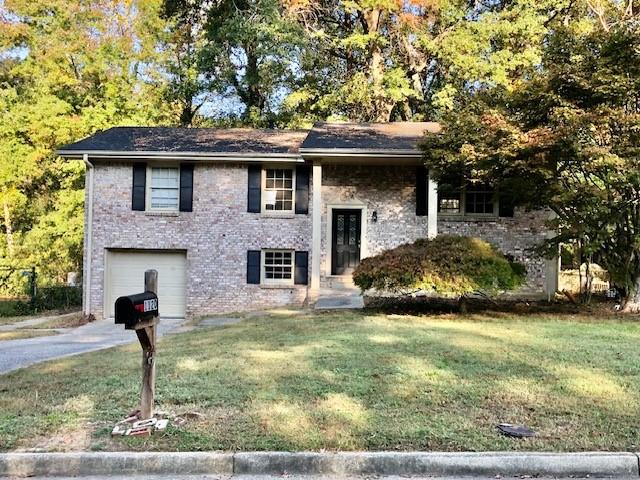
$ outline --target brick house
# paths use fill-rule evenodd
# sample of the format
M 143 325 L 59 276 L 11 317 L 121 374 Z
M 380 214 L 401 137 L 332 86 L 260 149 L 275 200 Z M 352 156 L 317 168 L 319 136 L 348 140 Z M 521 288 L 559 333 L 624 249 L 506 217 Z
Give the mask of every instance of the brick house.
M 557 285 L 557 262 L 538 257 L 529 250 L 549 234 L 544 225 L 547 212 L 522 212 L 484 186 L 437 186 L 422 164 L 418 142 L 426 131 L 437 132 L 438 124 L 404 122 L 379 124 L 318 123 L 310 131 L 235 129 L 199 129 L 128 127 L 113 128 L 59 149 L 58 154 L 66 158 L 83 160 L 87 166 L 85 206 L 84 311 L 100 318 L 112 316 L 115 297 L 142 290 L 142 271 L 153 267 L 159 271 L 159 293 L 162 315 L 178 317 L 247 310 L 279 305 L 313 303 L 322 290 L 348 278 L 360 259 L 398 245 L 445 232 L 482 237 L 527 266 L 527 292 L 554 292 Z

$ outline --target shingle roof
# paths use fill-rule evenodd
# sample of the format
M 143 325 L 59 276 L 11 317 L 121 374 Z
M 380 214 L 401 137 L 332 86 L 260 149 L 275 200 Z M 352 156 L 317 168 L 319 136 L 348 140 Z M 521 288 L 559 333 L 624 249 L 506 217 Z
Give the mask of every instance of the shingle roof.
M 58 149 L 60 155 L 71 158 L 78 158 L 84 153 L 105 157 L 134 156 L 155 156 L 171 154 L 184 156 L 190 154 L 198 158 L 218 155 L 232 157 L 236 155 L 276 156 L 317 155 L 381 154 L 385 156 L 420 155 L 418 144 L 425 132 L 440 132 L 439 124 L 432 122 L 394 122 L 388 123 L 316 123 L 311 130 L 278 130 L 239 128 L 224 129 L 220 128 L 126 127 L 114 127 Z
M 223 129 L 215 128 L 181 128 L 159 127 L 114 127 L 74 143 L 61 147 L 59 151 L 65 153 L 96 151 L 121 152 L 177 152 L 210 153 L 248 153 L 271 154 L 296 154 L 308 132 L 297 130 L 266 130 L 242 128 Z
M 412 151 L 419 152 L 418 143 L 426 132 L 436 133 L 440 131 L 440 124 L 433 122 L 392 122 L 388 123 L 316 123 L 305 139 L 301 147 L 302 152 L 313 150 L 318 151 L 348 150 L 393 152 L 394 151 Z

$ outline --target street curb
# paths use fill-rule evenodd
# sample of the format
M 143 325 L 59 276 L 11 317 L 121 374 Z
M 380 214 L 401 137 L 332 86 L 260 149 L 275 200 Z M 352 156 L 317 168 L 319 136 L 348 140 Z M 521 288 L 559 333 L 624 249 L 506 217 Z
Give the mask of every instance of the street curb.
M 640 477 L 639 457 L 632 453 L 586 452 L 582 453 L 488 452 L 349 452 L 331 453 L 309 452 L 245 452 L 237 453 L 193 452 L 99 452 L 79 453 L 14 453 L 0 454 L 0 477 L 111 475 L 148 474 L 165 475 L 197 475 L 201 474 L 224 475 L 240 474 L 247 475 L 278 475 L 287 474 L 310 475 L 391 475 L 414 476 L 524 476 L 571 477 Z
M 151 452 L 147 453 L 129 452 L 89 452 L 85 453 L 16 453 L 0 454 L 0 477 L 64 476 L 111 475 L 148 474 L 165 475 L 210 474 L 231 475 L 233 471 L 233 454 L 189 452 Z
M 606 477 L 636 477 L 640 475 L 638 457 L 631 453 L 562 453 L 468 452 L 453 453 L 447 452 L 363 452 L 321 453 L 305 452 L 297 453 L 275 452 L 250 452 L 236 454 L 234 460 L 234 474 L 309 474 L 378 475 L 435 475 L 446 476 L 507 475 L 511 476 L 532 475 L 560 477 L 579 476 Z

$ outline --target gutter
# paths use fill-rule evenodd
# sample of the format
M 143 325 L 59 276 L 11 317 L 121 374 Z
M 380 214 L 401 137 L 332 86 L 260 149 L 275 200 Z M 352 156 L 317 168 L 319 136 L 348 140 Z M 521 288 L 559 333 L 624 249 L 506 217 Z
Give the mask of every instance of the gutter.
M 69 159 L 84 159 L 84 155 L 89 155 L 95 159 L 152 159 L 173 161 L 177 160 L 198 161 L 247 162 L 284 162 L 289 163 L 293 162 L 302 163 L 303 161 L 300 155 L 296 153 L 271 153 L 267 154 L 253 153 L 239 153 L 235 152 L 231 153 L 185 152 L 141 151 L 126 151 L 92 150 L 83 151 L 73 150 L 63 150 L 56 150 L 56 155 Z
M 422 158 L 422 151 L 410 149 L 402 150 L 392 150 L 388 149 L 374 150 L 352 149 L 326 149 L 300 148 L 300 154 L 304 157 L 358 157 L 381 158 L 403 157 L 412 158 Z
M 73 150 L 57 150 L 55 154 L 68 159 L 81 159 L 88 155 L 95 159 L 118 159 L 127 160 L 132 159 L 136 160 L 149 159 L 173 161 L 179 160 L 186 161 L 246 162 L 260 162 L 303 163 L 303 158 L 332 157 L 371 158 L 407 158 L 418 159 L 422 158 L 422 152 L 414 149 L 396 150 L 387 149 L 375 150 L 351 149 L 323 149 L 303 148 L 297 153 L 242 153 L 234 152 L 230 153 L 220 152 L 213 153 L 205 152 L 174 152 L 152 151 L 126 151 L 92 150 L 83 151 Z
M 86 166 L 87 181 L 86 182 L 88 189 L 85 206 L 86 212 L 85 253 L 84 264 L 85 276 L 83 276 L 83 295 L 84 299 L 83 306 L 84 315 L 90 315 L 91 311 L 91 298 L 92 244 L 93 209 L 94 199 L 94 166 L 89 160 L 89 154 L 86 153 L 81 157 Z

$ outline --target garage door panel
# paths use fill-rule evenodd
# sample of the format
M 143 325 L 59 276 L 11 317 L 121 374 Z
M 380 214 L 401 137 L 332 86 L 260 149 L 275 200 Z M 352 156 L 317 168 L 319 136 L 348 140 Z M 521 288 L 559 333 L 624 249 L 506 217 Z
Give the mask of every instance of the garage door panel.
M 158 270 L 158 294 L 161 317 L 184 317 L 186 306 L 186 254 L 182 252 L 154 252 L 132 251 L 108 251 L 106 282 L 107 280 L 106 296 L 108 304 L 105 309 L 109 316 L 113 317 L 115 299 L 121 296 L 144 291 L 144 271 L 151 269 Z

